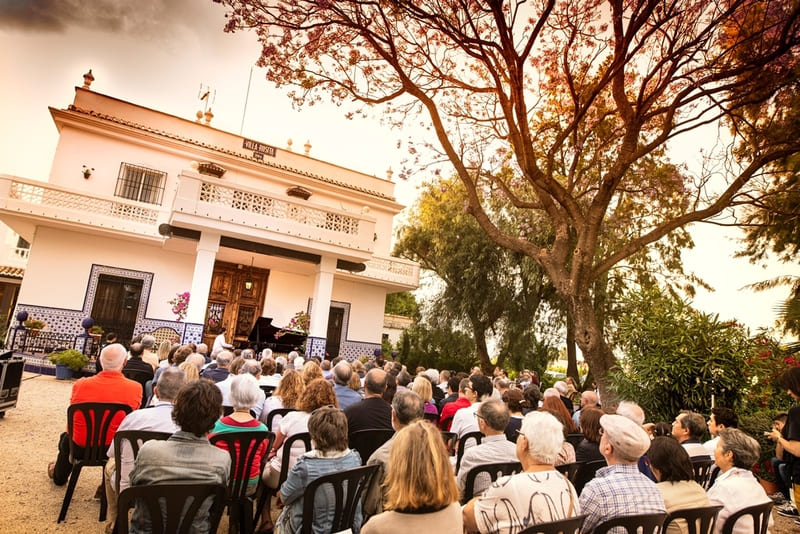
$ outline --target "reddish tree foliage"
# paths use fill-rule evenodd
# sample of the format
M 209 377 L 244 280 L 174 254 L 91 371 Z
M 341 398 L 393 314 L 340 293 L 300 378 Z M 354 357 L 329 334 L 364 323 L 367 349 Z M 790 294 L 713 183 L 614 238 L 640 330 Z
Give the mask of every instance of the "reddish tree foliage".
M 797 108 L 785 109 L 798 92 L 798 0 L 538 0 L 523 2 L 448 0 L 376 1 L 351 0 L 305 1 L 222 0 L 229 7 L 227 31 L 253 29 L 263 45 L 259 62 L 273 83 L 292 87 L 290 94 L 298 106 L 323 98 L 349 103 L 348 112 L 355 115 L 379 106 L 391 123 L 399 124 L 420 113 L 436 140 L 427 146 L 451 166 L 468 189 L 468 209 L 488 235 L 500 245 L 530 256 L 546 270 L 574 320 L 577 343 L 600 384 L 615 361 L 593 302 L 594 285 L 618 264 L 630 262 L 663 239 L 687 239 L 679 230 L 690 223 L 712 219 L 732 206 L 752 200 L 770 181 L 771 164 L 799 151 Z M 685 157 L 689 161 L 702 160 L 696 171 L 668 161 L 670 144 L 690 134 L 709 146 Z M 546 247 L 529 237 L 543 226 L 554 236 Z M 485 209 L 501 196 L 508 205 L 503 211 Z

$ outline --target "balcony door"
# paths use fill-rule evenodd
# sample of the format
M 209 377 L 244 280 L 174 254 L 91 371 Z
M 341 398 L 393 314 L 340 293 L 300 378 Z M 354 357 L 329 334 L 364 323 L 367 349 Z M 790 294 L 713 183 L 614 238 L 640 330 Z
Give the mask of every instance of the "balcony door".
M 251 330 L 263 308 L 269 272 L 268 270 L 217 261 L 214 268 L 207 306 L 203 342 L 211 347 L 215 338 L 221 331 L 222 326 L 227 329 L 226 340 L 236 346 L 247 340 Z
M 96 292 L 90 316 L 94 319 L 94 324 L 101 326 L 106 333 L 115 332 L 119 341 L 127 345 L 133 337 L 143 284 L 143 280 L 105 274 L 99 274 Z

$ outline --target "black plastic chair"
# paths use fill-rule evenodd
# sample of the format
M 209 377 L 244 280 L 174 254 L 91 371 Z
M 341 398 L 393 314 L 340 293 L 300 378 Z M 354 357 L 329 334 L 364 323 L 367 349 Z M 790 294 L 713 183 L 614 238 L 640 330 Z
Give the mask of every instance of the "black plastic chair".
M 740 510 L 730 515 L 723 524 L 721 534 L 732 534 L 736 522 L 740 520 L 743 516 L 751 516 L 753 523 L 753 534 L 766 534 L 769 522 L 770 514 L 774 504 L 771 500 L 762 504 L 751 506 Z
M 318 493 L 322 493 L 320 497 L 326 505 L 329 511 L 333 507 L 333 517 L 330 532 L 338 532 L 353 528 L 355 514 L 361 501 L 361 496 L 368 488 L 380 466 L 376 465 L 369 465 L 337 472 L 322 476 L 310 482 L 304 491 L 303 516 L 303 522 L 300 530 L 300 534 L 313 534 L 315 503 Z
M 714 464 L 714 460 L 702 460 L 692 461 L 692 464 L 694 476 L 694 480 L 699 484 L 704 487 L 709 477 L 710 472 L 711 468 Z
M 237 532 L 248 533 L 254 531 L 254 522 L 253 500 L 256 493 L 248 495 L 250 474 L 259 449 L 266 440 L 264 454 L 259 465 L 258 485 L 261 484 L 261 473 L 266 462 L 267 456 L 275 439 L 274 433 L 267 431 L 243 431 L 217 434 L 208 440 L 217 447 L 221 443 L 225 444 L 231 458 L 231 470 L 229 479 L 227 505 L 230 518 L 229 523 L 229 532 Z
M 577 534 L 580 530 L 587 516 L 588 515 L 580 515 L 561 520 L 534 525 L 523 530 L 517 534 Z
M 605 534 L 617 527 L 623 527 L 628 534 L 660 534 L 664 529 L 664 521 L 667 516 L 667 512 L 657 513 L 628 515 L 615 517 L 602 522 L 595 527 L 591 534 Z
M 454 416 L 452 415 L 444 419 L 440 419 L 439 424 L 439 426 L 442 431 L 449 432 L 452 421 Z
M 442 438 L 449 455 L 452 456 L 455 452 L 458 440 L 458 435 L 453 432 L 440 431 Z
M 159 484 L 128 487 L 120 494 L 116 527 L 117 534 L 125 534 L 129 533 L 128 511 L 138 505 L 142 511 L 146 510 L 152 526 L 148 531 L 154 534 L 189 534 L 193 532 L 192 523 L 201 510 L 201 506 L 210 498 L 212 499 L 208 511 L 207 523 L 209 527 L 209 532 L 216 532 L 224 507 L 227 488 L 222 484 L 184 483 L 186 484 Z
M 260 389 L 264 392 L 265 398 L 267 398 L 271 396 L 274 392 L 276 388 L 276 386 L 266 385 L 260 385 Z
M 712 534 L 719 512 L 724 506 L 715 506 L 680 509 L 669 513 L 664 523 L 664 530 L 674 521 L 681 520 L 679 524 L 687 526 L 687 534 Z
M 354 432 L 349 435 L 349 448 L 356 450 L 360 455 L 362 465 L 365 465 L 372 453 L 376 450 L 393 436 L 395 432 L 393 429 L 367 429 Z
M 116 494 L 120 493 L 121 464 L 122 460 L 122 450 L 126 443 L 131 448 L 134 461 L 138 456 L 139 450 L 142 444 L 150 440 L 167 440 L 172 434 L 168 432 L 147 431 L 139 430 L 123 430 L 115 432 L 114 439 L 114 452 L 115 470 L 116 478 L 115 482 Z
M 475 440 L 476 445 L 481 443 L 483 436 L 482 432 L 476 431 L 474 432 L 469 432 L 460 437 L 457 444 L 456 459 L 456 466 L 455 470 L 456 474 L 457 474 L 460 467 L 460 463 L 466 448 L 466 445 L 469 440 Z
M 267 503 L 267 500 L 271 494 L 278 491 L 287 478 L 290 467 L 291 453 L 294 443 L 299 441 L 303 443 L 306 451 L 312 450 L 312 445 L 310 435 L 308 432 L 292 434 L 284 440 L 282 452 L 281 470 L 279 474 L 278 484 L 276 489 L 268 488 L 262 484 L 256 512 L 254 520 L 254 524 L 258 525 L 263 510 Z
M 291 412 L 295 411 L 295 409 L 289 408 L 279 408 L 271 411 L 267 416 L 266 425 L 269 431 L 276 432 L 276 430 L 273 425 L 275 417 L 279 416 L 282 418 L 287 414 Z
M 557 470 L 564 475 L 571 481 L 574 480 L 576 474 L 580 466 L 586 462 L 574 462 L 554 466 Z
M 586 483 L 593 479 L 597 470 L 607 465 L 606 460 L 596 460 L 594 461 L 586 462 L 581 464 L 576 471 L 574 477 L 571 481 L 579 496 Z
M 110 439 L 112 421 L 121 413 L 118 423 L 126 415 L 132 411 L 129 405 L 114 403 L 77 403 L 69 406 L 67 413 L 71 469 L 67 488 L 57 522 L 60 523 L 64 521 L 82 468 L 89 466 L 100 466 L 104 468 L 108 459 L 107 455 L 108 443 Z M 79 414 L 86 424 L 86 444 L 82 449 L 73 441 L 74 429 L 74 420 Z M 106 492 L 102 490 L 99 521 L 105 521 L 107 510 Z M 105 480 L 105 468 L 103 470 L 103 485 Z
M 465 504 L 474 497 L 474 489 L 477 476 L 481 474 L 485 474 L 491 479 L 490 483 L 495 481 L 501 476 L 511 475 L 522 471 L 522 467 L 520 462 L 500 462 L 477 465 L 467 472 L 461 504 Z

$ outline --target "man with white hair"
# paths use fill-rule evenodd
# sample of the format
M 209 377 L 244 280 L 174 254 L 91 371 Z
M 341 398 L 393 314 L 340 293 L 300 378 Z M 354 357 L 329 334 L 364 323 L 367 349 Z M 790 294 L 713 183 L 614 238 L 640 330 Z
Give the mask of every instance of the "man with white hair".
M 465 531 L 486 533 L 493 532 L 517 533 L 533 525 L 569 518 L 581 514 L 581 507 L 575 489 L 568 479 L 558 473 L 554 466 L 564 440 L 562 424 L 548 412 L 535 411 L 525 415 L 516 444 L 516 455 L 522 466 L 523 472 L 499 478 L 480 496 L 473 498 L 463 507 L 462 514 Z
M 571 416 L 574 411 L 574 405 L 572 401 L 568 396 L 569 388 L 566 382 L 562 380 L 559 380 L 554 383 L 553 387 L 558 391 L 560 399 L 567 409 Z
M 107 346 L 101 351 L 100 360 L 103 370 L 94 376 L 82 378 L 76 381 L 72 388 L 70 405 L 82 403 L 120 403 L 130 406 L 132 411 L 138 409 L 142 402 L 142 386 L 138 382 L 125 378 L 121 371 L 126 363 L 127 351 L 123 345 L 116 343 Z M 59 438 L 57 460 L 48 464 L 48 474 L 58 486 L 64 485 L 68 480 L 71 471 L 69 435 L 65 431 Z M 75 417 L 72 437 L 77 447 L 77 455 L 82 456 L 87 439 L 87 427 L 82 417 Z M 125 414 L 118 412 L 110 424 L 107 446 L 110 443 Z
M 608 465 L 598 470 L 594 478 L 585 485 L 579 499 L 582 512 L 587 515 L 581 532 L 591 532 L 601 522 L 618 516 L 665 512 L 666 508 L 662 495 L 655 483 L 639 471 L 637 463 L 650 447 L 650 438 L 641 425 L 624 416 L 615 414 L 606 414 L 599 419 L 602 432 L 599 448 Z
M 598 402 L 599 398 L 595 392 L 591 390 L 587 390 L 582 392 L 580 398 L 580 408 L 573 413 L 573 422 L 575 423 L 576 427 L 580 428 L 580 414 L 583 409 L 587 407 L 592 407 L 599 406 Z

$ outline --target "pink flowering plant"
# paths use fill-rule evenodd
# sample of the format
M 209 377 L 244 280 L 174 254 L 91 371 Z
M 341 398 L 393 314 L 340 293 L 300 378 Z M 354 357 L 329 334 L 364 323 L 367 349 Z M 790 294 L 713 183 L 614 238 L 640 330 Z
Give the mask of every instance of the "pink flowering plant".
M 186 316 L 187 311 L 190 298 L 190 294 L 187 290 L 186 292 L 176 294 L 176 297 L 167 302 L 172 306 L 172 311 L 177 317 L 177 321 L 182 321 Z
M 307 335 L 310 329 L 310 314 L 301 311 L 296 313 L 287 326 L 283 328 L 274 334 L 275 338 L 278 339 L 286 333 L 301 333 Z

